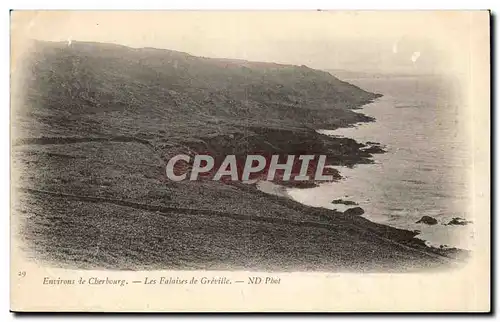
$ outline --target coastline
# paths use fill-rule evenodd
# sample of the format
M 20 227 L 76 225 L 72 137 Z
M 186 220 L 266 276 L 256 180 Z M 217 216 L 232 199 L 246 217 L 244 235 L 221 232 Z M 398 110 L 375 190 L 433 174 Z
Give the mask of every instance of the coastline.
M 281 189 L 273 196 L 241 182 L 225 183 L 208 180 L 172 182 L 165 175 L 165 163 L 172 155 L 206 153 L 216 158 L 232 154 L 240 157 L 263 151 L 272 154 L 304 154 L 327 155 L 328 166 L 348 166 L 373 163 L 371 147 L 348 138 L 334 138 L 318 133 L 317 128 L 340 128 L 375 119 L 353 111 L 381 96 L 340 80 L 328 73 L 303 66 L 281 65 L 202 58 L 167 50 L 136 49 L 108 44 L 73 42 L 70 47 L 65 43 L 36 42 L 35 57 L 24 66 L 26 82 L 25 108 L 16 110 L 13 116 L 12 148 L 14 189 L 12 212 L 23 223 L 17 232 L 31 258 L 56 265 L 69 265 L 77 268 L 132 269 L 198 269 L 298 271 L 403 271 L 443 267 L 455 256 L 448 251 L 430 248 L 416 238 L 414 232 L 375 223 L 362 217 L 336 211 L 306 206 L 286 197 Z M 73 83 L 73 68 L 88 72 L 87 88 Z M 78 66 L 73 63 L 73 57 L 87 57 Z M 338 170 L 329 169 L 338 178 Z
M 422 248 L 434 253 L 461 261 L 466 260 L 470 255 L 470 251 L 456 247 L 452 247 L 445 245 L 434 245 L 419 237 L 421 231 L 413 231 L 389 225 L 384 223 L 382 225 L 403 231 L 414 235 L 411 247 L 418 245 L 418 248 Z M 257 189 L 263 192 L 271 195 L 289 199 L 300 203 L 306 206 L 315 208 L 317 207 L 305 204 L 294 198 L 290 193 L 290 189 L 305 190 L 318 187 L 318 181 L 303 185 L 284 184 L 260 181 L 256 185 Z M 334 210 L 330 209 L 328 210 L 338 213 L 348 214 L 353 209 L 362 209 L 360 216 L 364 216 L 365 209 L 359 207 L 355 200 L 355 196 L 348 196 L 354 200 L 338 199 L 331 201 L 337 205 Z M 347 125 L 343 127 L 339 127 L 332 129 L 325 129 L 317 130 L 318 133 L 329 137 L 346 137 L 332 135 L 328 133 L 341 128 L 351 128 L 369 122 L 376 122 L 376 118 L 368 121 L 362 121 Z M 369 151 L 372 154 L 386 153 L 387 151 L 382 148 L 379 142 L 368 141 L 366 146 L 359 150 Z M 382 94 L 378 94 L 377 98 L 359 106 L 352 108 L 358 110 L 362 110 L 366 104 L 374 103 L 376 99 L 382 96 Z M 342 178 L 339 171 L 335 169 L 337 173 L 333 183 L 340 181 Z M 370 162 L 358 162 L 360 163 L 351 164 L 347 167 L 353 167 L 359 164 L 370 164 Z M 405 243 L 409 242 L 406 238 L 399 240 L 396 237 L 395 241 Z M 327 168 L 333 168 L 335 167 L 327 163 Z M 376 222 L 366 219 L 374 223 Z

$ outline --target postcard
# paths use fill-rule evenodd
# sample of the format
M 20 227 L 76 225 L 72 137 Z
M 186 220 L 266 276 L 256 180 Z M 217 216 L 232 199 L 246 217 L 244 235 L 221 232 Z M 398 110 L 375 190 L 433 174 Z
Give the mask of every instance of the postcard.
M 490 11 L 31 11 L 11 11 L 11 311 L 19 312 L 490 312 Z

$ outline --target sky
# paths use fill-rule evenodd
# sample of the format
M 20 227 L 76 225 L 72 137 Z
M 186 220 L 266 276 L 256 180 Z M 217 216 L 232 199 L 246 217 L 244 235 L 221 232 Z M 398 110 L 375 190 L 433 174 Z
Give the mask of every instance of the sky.
M 437 73 L 448 70 L 465 58 L 462 52 L 467 52 L 468 22 L 467 12 L 386 12 L 354 11 L 350 12 L 328 11 L 247 11 L 204 12 L 196 11 L 55 11 L 21 12 L 12 13 L 11 32 L 15 39 L 25 38 L 56 41 L 86 41 L 109 42 L 135 47 L 153 47 L 183 51 L 197 56 L 233 58 L 301 65 L 322 69 L 343 69 L 357 71 L 396 73 Z

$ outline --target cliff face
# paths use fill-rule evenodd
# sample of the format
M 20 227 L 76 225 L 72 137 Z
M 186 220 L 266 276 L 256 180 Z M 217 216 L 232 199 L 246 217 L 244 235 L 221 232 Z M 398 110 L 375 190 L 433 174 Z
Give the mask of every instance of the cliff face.
M 117 45 L 79 42 L 61 43 L 35 42 L 19 73 L 23 105 L 16 111 L 13 134 L 15 138 L 43 137 L 95 137 L 140 139 L 152 144 L 160 158 L 166 159 L 177 153 L 192 154 L 196 152 L 209 153 L 219 158 L 229 154 L 244 155 L 264 152 L 268 154 L 324 154 L 328 156 L 328 164 L 352 164 L 369 161 L 370 154 L 359 149 L 363 146 L 350 139 L 332 139 L 315 133 L 314 129 L 344 126 L 372 119 L 351 110 L 379 96 L 334 78 L 331 74 L 306 67 L 234 60 L 201 58 L 174 51 L 148 48 L 135 49 Z
M 13 101 L 16 107 L 12 114 L 14 185 L 18 188 L 13 196 L 13 212 L 26 222 L 20 235 L 38 259 L 75 267 L 144 268 L 285 269 L 289 270 L 318 269 L 324 270 L 393 269 L 402 265 L 416 267 L 442 263 L 420 243 L 413 241 L 414 233 L 371 223 L 363 218 L 307 207 L 287 199 L 264 194 L 249 185 L 202 180 L 176 183 L 165 179 L 165 160 L 175 154 L 209 153 L 218 156 L 230 154 L 244 155 L 262 151 L 272 154 L 326 154 L 329 164 L 352 165 L 361 162 L 370 162 L 370 154 L 362 149 L 363 145 L 347 138 L 332 138 L 316 133 L 314 129 L 338 127 L 372 119 L 351 110 L 378 97 L 342 81 L 327 73 L 300 66 L 195 57 L 184 53 L 150 48 L 134 49 L 117 45 L 75 42 L 71 44 L 36 42 L 30 55 L 20 63 L 13 77 L 15 87 Z
M 197 57 L 175 51 L 145 48 L 137 49 L 108 44 L 73 42 L 69 47 L 67 43 L 36 42 L 22 74 L 25 80 L 28 110 L 43 121 L 44 114 L 54 114 L 53 122 L 61 121 L 66 127 L 76 120 L 66 117 L 68 113 L 86 118 L 104 118 L 105 125 L 89 122 L 88 126 L 80 130 L 97 134 L 139 132 L 143 129 L 169 131 L 172 127 L 169 122 L 183 122 L 179 126 L 194 133 L 215 131 L 219 126 L 238 127 L 249 124 L 263 124 L 281 127 L 289 126 L 336 127 L 370 119 L 349 109 L 373 100 L 377 95 L 341 81 L 330 74 L 303 66 L 295 66 L 222 59 L 213 59 Z M 147 119 L 148 124 L 136 124 L 137 119 Z M 203 124 L 203 128 L 192 129 L 192 124 Z M 63 127 L 52 130 L 66 135 Z M 119 119 L 113 118 L 119 112 Z

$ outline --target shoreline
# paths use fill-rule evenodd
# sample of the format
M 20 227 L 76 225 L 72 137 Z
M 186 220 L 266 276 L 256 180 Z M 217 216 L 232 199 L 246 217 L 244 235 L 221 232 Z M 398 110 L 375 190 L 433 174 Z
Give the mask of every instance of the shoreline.
M 231 154 L 240 158 L 261 151 L 277 155 L 303 154 L 326 155 L 329 166 L 351 166 L 372 163 L 373 148 L 349 138 L 334 138 L 318 133 L 317 128 L 340 128 L 375 119 L 355 111 L 381 96 L 340 80 L 328 73 L 303 66 L 266 64 L 201 58 L 167 50 L 132 49 L 127 47 L 74 41 L 69 47 L 64 43 L 36 42 L 32 58 L 20 66 L 20 74 L 26 78 L 23 108 L 13 112 L 12 125 L 14 129 L 11 149 L 13 180 L 21 190 L 12 199 L 12 213 L 21 219 L 21 237 L 33 259 L 80 267 L 99 267 L 109 269 L 173 269 L 307 271 L 402 271 L 443 267 L 453 254 L 427 247 L 415 237 L 415 232 L 375 223 L 357 215 L 304 205 L 286 197 L 286 187 L 271 195 L 243 182 L 217 182 L 209 180 L 171 182 L 165 175 L 165 161 L 175 155 L 205 153 L 217 158 Z M 93 81 L 83 88 L 74 82 L 73 72 L 85 72 Z M 75 66 L 73 57 L 88 57 Z M 338 170 L 330 169 L 339 179 Z
M 365 209 L 359 207 L 355 200 L 354 201 L 342 199 L 332 200 L 332 202 L 337 201 L 336 205 L 338 208 L 332 209 L 321 206 L 314 206 L 305 204 L 299 201 L 292 196 L 289 191 L 291 189 L 306 190 L 318 187 L 321 183 L 317 182 L 313 182 L 308 185 L 294 187 L 293 184 L 283 185 L 279 183 L 260 181 L 255 184 L 258 190 L 271 195 L 289 199 L 299 203 L 307 207 L 328 209 L 328 210 L 339 213 L 344 213 L 350 209 L 359 208 L 363 210 L 362 217 L 366 214 Z M 416 237 L 421 234 L 404 228 L 401 228 L 383 223 L 379 223 L 365 218 L 371 222 L 397 229 L 414 233 L 415 235 L 414 239 L 418 241 L 419 244 L 423 244 L 429 251 L 434 252 L 447 257 L 450 256 L 461 261 L 469 257 L 471 251 L 457 247 L 440 244 L 441 245 L 434 244 L 424 239 Z M 353 128 L 366 123 L 375 122 L 377 120 L 369 116 L 373 120 L 365 121 L 361 121 L 341 127 L 342 126 L 332 129 L 319 129 L 315 132 L 330 137 L 352 139 L 339 135 L 327 134 L 341 128 Z M 362 148 L 365 151 L 369 151 L 372 155 L 388 152 L 381 147 L 381 143 L 370 141 L 367 142 L 368 147 Z M 331 168 L 336 170 L 338 175 L 333 181 L 324 183 L 335 183 L 343 179 L 339 170 L 334 168 L 342 166 L 333 166 L 327 163 L 326 168 Z M 377 99 L 383 96 L 383 94 L 378 94 L 378 97 L 352 109 L 361 110 L 367 105 L 375 103 Z M 369 164 L 371 163 L 361 162 L 348 166 L 353 167 L 359 164 Z M 353 197 L 349 196 L 350 200 Z M 374 150 L 369 150 L 373 148 Z

